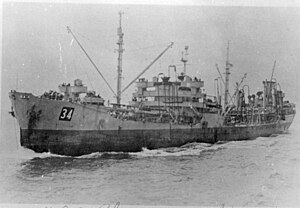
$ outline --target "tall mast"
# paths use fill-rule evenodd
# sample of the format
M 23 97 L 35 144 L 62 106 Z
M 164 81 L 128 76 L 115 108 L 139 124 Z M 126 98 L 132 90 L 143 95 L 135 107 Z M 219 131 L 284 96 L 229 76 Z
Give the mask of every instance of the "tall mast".
M 182 56 L 181 61 L 183 62 L 184 66 L 184 75 L 186 75 L 186 63 L 188 62 L 187 58 L 188 52 L 188 48 L 190 47 L 186 46 L 185 47 L 185 55 L 183 51 L 182 52 Z
M 229 42 L 228 40 L 227 53 L 226 64 L 225 79 L 225 95 L 224 106 L 225 108 L 228 104 L 229 92 L 229 79 L 230 71 L 230 67 L 232 67 L 232 65 L 229 61 Z
M 117 80 L 117 104 L 120 104 L 121 100 L 121 89 L 122 71 L 122 55 L 124 51 L 123 46 L 123 39 L 124 33 L 122 31 L 122 16 L 123 12 L 120 11 L 119 14 L 119 27 L 117 31 L 117 36 L 118 34 L 119 39 L 117 43 L 118 47 L 117 52 L 118 50 L 118 62 L 117 71 L 118 75 Z

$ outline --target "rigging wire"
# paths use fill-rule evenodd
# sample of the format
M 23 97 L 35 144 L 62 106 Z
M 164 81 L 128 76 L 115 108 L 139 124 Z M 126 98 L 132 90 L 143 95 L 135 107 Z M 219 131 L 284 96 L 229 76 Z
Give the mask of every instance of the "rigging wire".
M 169 43 L 170 42 L 164 42 L 166 43 L 161 43 L 153 45 L 151 45 L 143 47 L 139 47 L 128 50 L 126 50 L 126 53 L 136 53 L 142 51 L 140 50 L 154 49 L 158 49 L 165 46 L 165 45 Z M 75 30 L 76 34 L 77 34 L 81 37 L 87 40 L 92 43 L 94 43 L 96 42 L 92 40 L 86 36 L 76 31 Z M 94 48 L 96 48 L 96 45 L 94 44 L 90 45 Z M 104 47 L 103 49 L 107 51 L 112 52 Z M 131 43 L 136 45 L 136 42 L 133 42 Z
M 74 64 L 74 67 L 72 67 L 74 72 L 75 72 L 76 78 L 80 76 L 78 76 L 77 68 L 77 64 Z M 73 64 L 75 61 L 75 56 L 76 58 L 75 54 L 75 50 L 71 50 L 73 51 L 73 57 L 72 55 L 73 60 Z M 79 55 L 79 57 L 80 57 L 80 56 Z
M 95 90 L 95 89 L 92 83 L 86 70 L 84 70 L 85 74 L 86 75 L 90 85 L 93 91 Z M 79 56 L 79 64 L 82 69 L 83 67 L 83 63 L 82 58 L 83 57 Z
M 121 92 L 122 93 L 130 86 L 143 74 L 159 59 L 168 49 L 172 47 L 174 43 L 172 41 L 171 44 L 169 44 L 167 48 L 156 57 L 144 70 L 136 77 L 135 78 L 135 79 L 128 84 Z
M 86 70 L 85 72 L 85 76 L 86 74 L 87 78 L 92 90 L 94 91 L 95 89 L 94 85 L 93 85 L 91 80 Z M 95 41 L 93 41 L 84 35 L 80 34 L 82 33 L 76 32 L 76 34 L 77 34 L 83 38 L 93 43 L 95 43 Z M 79 64 L 82 69 L 84 65 L 83 64 L 82 65 L 83 61 L 81 56 L 79 56 Z M 74 40 L 73 38 L 70 45 L 71 47 L 72 45 L 72 44 Z M 93 47 L 96 47 L 95 44 L 92 44 Z M 108 50 L 104 48 L 105 50 L 110 51 Z M 77 72 L 76 75 L 78 78 Z M 75 57 L 74 55 L 73 57 Z
M 105 82 L 109 88 L 113 93 L 116 97 L 117 96 L 116 94 L 108 82 L 98 68 L 91 58 L 89 56 L 83 47 L 77 39 L 69 27 L 67 27 L 68 32 L 71 33 L 71 34 L 74 38 L 75 40 L 78 44 L 89 60 L 94 67 Z
M 84 39 L 88 41 L 82 41 L 81 39 L 81 43 L 82 42 L 87 45 L 88 45 L 89 48 L 92 48 L 92 52 L 94 50 L 98 52 L 99 52 L 99 48 L 97 46 L 98 43 L 95 41 L 80 33 L 76 31 L 74 32 L 83 38 Z M 104 51 L 112 53 L 111 52 L 115 50 L 109 50 L 105 47 L 102 47 L 101 50 L 106 50 Z
M 91 42 L 96 42 L 94 41 L 93 41 L 84 35 L 76 31 L 75 30 L 76 34 L 77 34 L 83 38 Z
M 168 41 L 168 43 L 164 43 L 152 45 L 144 47 L 139 47 L 134 49 L 128 50 L 126 50 L 126 53 L 131 53 L 138 52 L 142 50 L 151 49 L 158 49 L 163 47 L 167 44 L 169 43 Z
M 90 84 L 93 91 L 95 90 L 95 89 L 89 77 L 87 72 L 85 72 L 86 75 Z

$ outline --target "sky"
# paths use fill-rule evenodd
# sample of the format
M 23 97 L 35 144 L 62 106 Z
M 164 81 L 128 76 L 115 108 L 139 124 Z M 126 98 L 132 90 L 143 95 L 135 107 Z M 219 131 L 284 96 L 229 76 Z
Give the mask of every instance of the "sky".
M 115 91 L 117 83 L 117 43 L 118 11 L 124 12 L 122 22 L 124 37 L 123 72 L 122 84 L 123 88 L 173 41 L 175 45 L 165 53 L 143 76 L 149 80 L 161 72 L 168 75 L 168 65 L 176 65 L 178 74 L 183 70 L 183 65 L 180 61 L 182 52 L 185 46 L 189 46 L 187 72 L 192 77 L 196 76 L 204 80 L 207 94 L 214 95 L 214 79 L 219 77 L 215 64 L 224 72 L 227 44 L 230 40 L 230 51 L 229 60 L 233 65 L 230 78 L 230 89 L 233 93 L 235 83 L 240 81 L 246 72 L 247 76 L 243 83 L 249 85 L 251 93 L 262 89 L 262 80 L 270 79 L 274 62 L 276 60 L 274 77 L 280 84 L 288 99 L 294 102 L 299 101 L 300 31 L 300 7 L 251 7 L 229 6 L 163 5 L 90 4 L 68 3 L 33 3 L 7 2 L 2 4 L 2 60 L 1 83 L 1 121 L 2 129 L 6 129 L 8 124 L 13 121 L 7 113 L 10 109 L 10 102 L 8 98 L 8 93 L 11 89 L 40 95 L 49 90 L 58 90 L 57 86 L 62 83 L 72 83 L 77 78 L 82 79 L 89 89 L 98 92 L 107 100 L 115 102 L 113 95 L 66 29 L 68 25 Z M 123 93 L 122 102 L 127 103 L 135 89 L 133 85 Z M 174 81 L 174 71 L 171 76 Z

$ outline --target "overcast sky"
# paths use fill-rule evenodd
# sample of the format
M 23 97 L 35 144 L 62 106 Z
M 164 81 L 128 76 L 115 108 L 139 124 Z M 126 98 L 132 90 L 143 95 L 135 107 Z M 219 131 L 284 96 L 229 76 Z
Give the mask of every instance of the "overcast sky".
M 300 8 L 286 7 L 227 7 L 191 6 L 124 5 L 41 3 L 16 3 L 8 2 L 3 4 L 3 13 L 2 28 L 3 32 L 2 53 L 2 72 L 1 81 L 2 93 L 1 97 L 3 118 L 4 120 L 10 105 L 8 98 L 8 92 L 12 89 L 29 92 L 39 95 L 51 89 L 57 91 L 57 86 L 63 82 L 71 82 L 78 77 L 92 90 L 98 91 L 106 100 L 115 101 L 112 94 L 73 39 L 71 35 L 67 33 L 66 26 L 70 27 L 114 89 L 116 89 L 117 61 L 116 45 L 117 39 L 118 13 L 121 9 L 124 13 L 123 20 L 124 44 L 125 50 L 123 58 L 123 88 L 158 55 L 171 41 L 175 44 L 160 60 L 156 62 L 144 76 L 149 79 L 161 72 L 168 74 L 168 66 L 175 63 L 178 72 L 182 72 L 181 53 L 185 46 L 189 46 L 188 65 L 187 74 L 199 77 L 205 81 L 206 90 L 209 94 L 213 94 L 214 90 L 213 80 L 219 76 L 215 66 L 216 62 L 223 72 L 225 64 L 227 41 L 230 40 L 230 61 L 234 66 L 231 72 L 231 92 L 235 82 L 239 82 L 244 73 L 248 73 L 244 83 L 249 85 L 253 94 L 260 89 L 262 80 L 270 79 L 274 61 L 277 61 L 274 76 L 280 83 L 288 98 L 294 101 L 299 100 L 300 32 Z M 134 85 L 125 92 L 123 101 L 126 102 L 134 91 Z

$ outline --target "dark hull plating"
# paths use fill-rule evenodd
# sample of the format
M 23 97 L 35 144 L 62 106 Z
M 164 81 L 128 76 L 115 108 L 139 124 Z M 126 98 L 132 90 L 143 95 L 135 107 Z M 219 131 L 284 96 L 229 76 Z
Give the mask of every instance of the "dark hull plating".
M 142 148 L 153 149 L 169 147 L 178 147 L 191 142 L 197 142 L 214 143 L 220 141 L 228 141 L 247 140 L 256 138 L 260 136 L 267 136 L 284 132 L 290 126 L 291 122 L 283 122 L 281 123 L 277 123 L 253 126 L 249 126 L 208 128 L 173 129 L 168 129 L 128 130 L 107 130 L 103 131 L 65 130 L 31 130 L 21 129 L 21 145 L 37 152 L 49 152 L 63 155 L 76 156 L 93 153 L 94 152 L 107 152 L 111 151 L 118 152 L 134 152 L 141 151 Z

